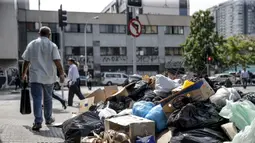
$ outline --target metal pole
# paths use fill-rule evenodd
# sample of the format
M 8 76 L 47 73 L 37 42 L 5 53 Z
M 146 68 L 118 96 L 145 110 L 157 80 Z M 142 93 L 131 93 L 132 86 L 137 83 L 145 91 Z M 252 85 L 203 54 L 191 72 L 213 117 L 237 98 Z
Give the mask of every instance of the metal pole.
M 137 73 L 137 69 L 136 56 L 136 38 L 134 37 L 132 38 L 133 44 L 133 74 L 136 74 Z M 133 16 L 131 17 L 135 18 L 136 16 L 136 10 L 133 6 L 132 10 Z
M 84 40 L 85 52 L 85 56 L 84 54 L 85 60 L 84 67 L 85 75 L 87 75 L 87 68 L 88 70 L 87 61 L 87 30 L 86 32 L 87 26 L 87 22 L 85 23 L 84 32 Z
M 60 49 L 61 59 L 61 63 L 63 67 L 64 72 L 65 71 L 64 60 L 64 29 L 63 31 L 60 27 Z M 62 99 L 64 99 L 64 89 L 63 91 L 64 86 L 62 83 L 61 85 Z

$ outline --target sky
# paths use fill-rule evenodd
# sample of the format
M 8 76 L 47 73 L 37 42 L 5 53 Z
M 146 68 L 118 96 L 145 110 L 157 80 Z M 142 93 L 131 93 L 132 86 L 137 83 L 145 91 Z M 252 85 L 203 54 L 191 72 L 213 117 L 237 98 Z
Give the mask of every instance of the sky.
M 55 10 L 59 9 L 60 4 L 62 4 L 64 9 L 68 11 L 72 11 L 91 12 L 101 12 L 105 6 L 106 6 L 113 0 L 41 0 L 41 10 Z M 219 4 L 220 3 L 227 1 L 228 0 L 190 0 L 190 14 L 192 14 L 197 11 L 200 10 L 204 10 L 211 7 Z M 38 9 L 38 0 L 30 0 L 30 9 Z M 149 0 L 151 1 L 159 1 L 161 0 Z M 168 1 L 176 1 L 174 0 L 165 0 Z

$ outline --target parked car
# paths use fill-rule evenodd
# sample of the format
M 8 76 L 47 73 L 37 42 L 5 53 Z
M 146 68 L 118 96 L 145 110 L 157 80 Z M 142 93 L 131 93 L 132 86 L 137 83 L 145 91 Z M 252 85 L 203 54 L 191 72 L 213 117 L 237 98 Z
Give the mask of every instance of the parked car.
M 135 74 L 134 75 L 130 75 L 128 80 L 129 82 L 130 83 L 142 80 L 142 76 Z
M 235 76 L 231 75 L 233 74 L 225 73 L 221 73 L 223 74 L 217 74 L 214 76 L 209 77 L 210 80 L 214 82 L 224 83 L 228 78 L 232 83 L 233 84 L 239 84 L 240 82 L 240 78 L 236 77 L 236 79 L 235 81 Z
M 127 75 L 123 73 L 111 72 L 105 72 L 101 74 L 101 84 L 104 85 L 126 85 L 128 82 L 128 77 Z
M 56 90 L 61 90 L 61 85 L 59 77 L 56 82 L 55 81 L 53 89 Z M 66 79 L 65 77 L 64 86 L 65 87 L 67 87 L 68 81 L 67 77 Z

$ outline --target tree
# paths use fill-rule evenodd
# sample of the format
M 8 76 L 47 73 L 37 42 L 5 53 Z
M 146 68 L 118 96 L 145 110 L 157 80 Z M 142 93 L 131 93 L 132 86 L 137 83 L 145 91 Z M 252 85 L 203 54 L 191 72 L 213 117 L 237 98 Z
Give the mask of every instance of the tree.
M 242 35 L 238 35 L 238 36 L 229 37 L 227 40 L 227 41 L 224 46 L 223 45 L 219 51 L 220 51 L 219 56 L 226 66 L 227 64 L 229 68 L 234 67 L 235 67 L 235 71 L 237 72 L 237 66 L 240 65 L 244 67 L 245 67 L 250 64 L 254 64 L 255 62 L 255 39 L 252 37 Z
M 225 42 L 222 36 L 219 36 L 215 31 L 215 25 L 213 16 L 210 15 L 210 11 L 200 11 L 196 13 L 192 16 L 192 18 L 190 28 L 190 33 L 184 44 L 182 45 L 184 49 L 185 67 L 186 67 L 191 71 L 198 73 L 205 72 L 207 60 L 207 49 L 208 47 L 211 52 L 210 53 L 211 58 L 212 56 L 213 62 L 214 64 L 219 63 L 221 63 L 221 59 L 218 56 L 218 47 L 222 46 Z

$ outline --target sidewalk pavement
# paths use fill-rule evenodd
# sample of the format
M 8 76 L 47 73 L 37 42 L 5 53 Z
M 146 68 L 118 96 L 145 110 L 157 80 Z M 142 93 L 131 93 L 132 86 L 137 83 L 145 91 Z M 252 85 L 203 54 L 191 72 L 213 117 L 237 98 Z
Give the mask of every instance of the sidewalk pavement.
M 56 143 L 63 143 L 64 141 L 64 136 L 61 128 L 49 127 L 47 127 L 43 122 L 43 126 L 40 132 L 35 132 L 31 130 L 34 118 L 32 113 L 29 115 L 21 115 L 19 111 L 20 101 L 20 94 L 11 94 L 9 95 L 3 96 L 1 97 L 6 97 L 6 99 L 1 98 L 0 101 L 0 143 Z M 53 100 L 53 116 L 55 117 L 56 121 L 55 123 L 61 123 L 66 120 L 72 117 L 72 112 L 76 112 L 78 111 L 78 107 L 68 107 L 65 111 L 62 107 L 61 103 L 55 100 Z M 74 105 L 76 102 L 76 106 L 79 100 L 75 97 L 74 101 Z M 67 99 L 67 91 L 65 91 L 65 99 Z

